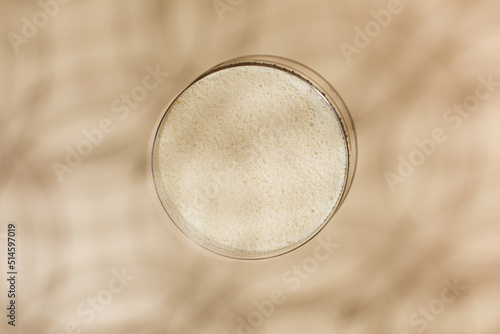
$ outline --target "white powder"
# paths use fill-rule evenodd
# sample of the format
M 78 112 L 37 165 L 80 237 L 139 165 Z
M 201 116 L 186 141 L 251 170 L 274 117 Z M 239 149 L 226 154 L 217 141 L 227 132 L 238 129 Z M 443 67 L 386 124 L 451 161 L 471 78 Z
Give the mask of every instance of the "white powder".
M 154 172 L 159 194 L 170 215 L 178 225 L 200 242 L 230 254 L 263 254 L 273 252 L 303 241 L 321 226 L 332 211 L 342 193 L 346 177 L 347 149 L 341 124 L 332 108 L 321 95 L 306 81 L 281 69 L 257 65 L 246 65 L 223 69 L 204 77 L 184 91 L 171 106 L 158 132 L 155 145 Z

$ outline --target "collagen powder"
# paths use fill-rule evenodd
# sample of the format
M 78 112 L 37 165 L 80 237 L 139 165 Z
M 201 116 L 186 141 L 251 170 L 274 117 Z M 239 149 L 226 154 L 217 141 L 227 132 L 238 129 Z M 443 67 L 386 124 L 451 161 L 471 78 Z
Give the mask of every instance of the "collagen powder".
M 305 240 L 321 227 L 337 205 L 345 186 L 348 161 L 348 150 L 343 129 L 336 112 L 323 96 L 306 80 L 281 68 L 254 64 L 219 69 L 197 81 L 180 94 L 170 107 L 158 130 L 155 145 L 153 168 L 157 190 L 162 202 L 173 221 L 185 232 L 201 243 L 230 254 L 264 254 L 281 250 Z

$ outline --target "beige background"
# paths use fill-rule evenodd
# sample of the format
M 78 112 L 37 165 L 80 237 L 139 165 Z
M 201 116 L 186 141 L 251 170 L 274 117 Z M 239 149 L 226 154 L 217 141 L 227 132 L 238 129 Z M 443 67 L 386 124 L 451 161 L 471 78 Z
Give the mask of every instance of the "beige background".
M 17 224 L 18 270 L 17 327 L 7 326 L 7 317 L 1 316 L 1 333 L 244 333 L 329 333 L 358 334 L 417 333 L 425 327 L 427 333 L 499 334 L 500 330 L 500 233 L 498 204 L 500 180 L 499 88 L 454 130 L 442 119 L 448 108 L 474 95 L 479 75 L 500 81 L 500 7 L 497 0 L 402 1 L 403 10 L 348 62 L 339 45 L 353 42 L 356 27 L 363 29 L 373 18 L 370 11 L 388 9 L 387 1 L 233 0 L 230 10 L 219 16 L 211 0 L 155 1 L 73 1 L 65 4 L 14 52 L 9 33 L 21 34 L 25 17 L 30 22 L 41 8 L 36 1 L 4 0 L 0 2 L 1 67 L 0 162 L 1 309 L 6 308 L 6 225 L 12 221 Z M 206 252 L 178 232 L 158 206 L 148 171 L 149 142 L 157 120 L 168 104 L 194 77 L 223 60 L 247 54 L 270 54 L 288 57 L 310 66 L 328 79 L 344 98 L 355 120 L 359 143 L 359 165 L 350 195 L 331 223 L 307 245 L 287 255 L 264 261 L 233 261 Z M 60 183 L 52 167 L 53 162 L 64 163 L 67 146 L 74 148 L 85 139 L 81 131 L 94 129 L 108 117 L 115 128 Z M 392 191 L 383 174 L 397 171 L 400 156 L 407 159 L 417 147 L 414 141 L 428 138 L 440 127 L 447 136 L 414 172 Z M 122 119 L 110 107 L 114 100 L 141 84 L 149 66 L 170 73 L 164 81 Z M 312 261 L 318 241 L 330 238 L 341 245 L 295 288 L 281 278 L 292 268 Z M 287 298 L 257 328 L 238 328 L 238 317 L 248 319 L 276 288 Z M 422 322 L 421 308 L 438 307 L 445 279 L 468 287 L 433 318 Z M 125 271 L 130 279 L 121 292 L 109 294 L 114 271 Z M 112 295 L 112 299 L 90 311 L 89 300 Z

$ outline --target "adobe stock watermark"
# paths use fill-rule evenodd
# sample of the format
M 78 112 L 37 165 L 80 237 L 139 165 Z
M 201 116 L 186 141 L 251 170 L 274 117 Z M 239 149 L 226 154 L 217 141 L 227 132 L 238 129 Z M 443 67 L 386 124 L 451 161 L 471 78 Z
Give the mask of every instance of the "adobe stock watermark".
M 41 0 L 37 2 L 41 10 L 36 11 L 30 18 L 23 16 L 22 19 L 22 25 L 19 33 L 9 32 L 7 36 L 12 47 L 15 53 L 19 53 L 19 47 L 22 45 L 27 44 L 38 35 L 39 31 L 49 23 L 50 19 L 55 17 L 60 12 L 60 6 L 68 3 L 72 0 Z
M 221 21 L 225 20 L 225 16 L 227 12 L 231 12 L 237 7 L 241 5 L 244 1 L 245 0 L 214 0 L 213 2 L 213 6 L 218 16 Z
M 397 334 L 410 334 L 413 332 L 422 333 L 427 330 L 430 324 L 436 321 L 438 317 L 444 313 L 450 304 L 454 303 L 462 294 L 469 286 L 460 283 L 457 277 L 453 282 L 446 280 L 443 282 L 445 286 L 441 291 L 440 297 L 432 300 L 425 306 L 410 314 L 408 318 L 408 324 L 415 329 L 411 332 L 407 331 L 401 331 Z
M 358 55 L 364 49 L 370 45 L 373 39 L 379 36 L 384 28 L 388 27 L 392 21 L 394 16 L 398 15 L 404 10 L 403 0 L 389 0 L 385 9 L 379 10 L 372 10 L 370 14 L 373 19 L 366 23 L 363 28 L 357 26 L 353 29 L 355 34 L 353 38 L 352 44 L 345 42 L 340 42 L 340 48 L 346 60 L 349 64 L 352 62 L 352 58 L 354 54 Z M 404 0 L 408 2 L 412 0 Z
M 113 100 L 110 106 L 110 111 L 117 119 L 114 120 L 109 117 L 105 117 L 98 122 L 96 127 L 88 129 L 81 130 L 81 138 L 75 145 L 65 145 L 66 154 L 65 158 L 62 162 L 56 161 L 52 162 L 51 166 L 60 183 L 64 181 L 64 176 L 71 173 L 82 164 L 84 158 L 92 154 L 95 148 L 102 144 L 104 138 L 114 132 L 118 123 L 125 120 L 130 114 L 131 110 L 137 109 L 140 105 L 148 96 L 148 94 L 158 88 L 170 74 L 161 70 L 159 64 L 154 68 L 146 66 L 146 72 L 141 83 L 135 86 L 127 93 L 121 94 L 120 97 Z
M 236 334 L 254 334 L 258 328 L 262 327 L 265 323 L 275 312 L 277 307 L 283 304 L 287 299 L 287 294 L 297 290 L 302 286 L 302 283 L 308 279 L 317 271 L 320 264 L 326 262 L 334 252 L 341 245 L 332 241 L 329 234 L 326 239 L 318 238 L 318 244 L 314 250 L 312 255 L 307 257 L 302 260 L 301 264 L 292 266 L 281 275 L 281 282 L 287 288 L 276 288 L 271 291 L 268 298 L 261 300 L 252 300 L 253 310 L 244 317 L 238 316 L 236 319 L 237 323 Z
M 416 169 L 424 164 L 426 160 L 436 152 L 439 145 L 447 141 L 449 137 L 445 128 L 441 127 L 435 127 L 426 138 L 420 139 L 416 138 L 414 142 L 416 147 L 407 155 L 398 155 L 398 163 L 397 172 L 385 171 L 384 176 L 387 183 L 392 192 L 396 191 L 396 186 L 403 183 L 415 173 Z M 474 91 L 474 94 L 466 97 L 462 102 L 454 105 L 443 113 L 442 118 L 449 129 L 458 130 L 462 125 L 465 119 L 467 119 L 480 108 L 481 103 L 489 99 L 496 91 L 500 85 L 500 81 L 494 81 L 493 74 L 486 76 L 482 75 L 477 78 L 479 82 Z
M 113 269 L 111 272 L 112 277 L 110 278 L 106 287 L 97 291 L 94 295 L 87 297 L 85 301 L 79 304 L 75 313 L 78 318 L 65 324 L 64 329 L 50 333 L 53 334 L 77 334 L 82 333 L 83 329 L 81 328 L 83 324 L 87 324 L 91 322 L 96 318 L 97 314 L 105 310 L 112 302 L 117 294 L 119 294 L 124 291 L 131 281 L 135 279 L 135 277 L 126 272 L 126 268 L 122 268 L 121 271 Z

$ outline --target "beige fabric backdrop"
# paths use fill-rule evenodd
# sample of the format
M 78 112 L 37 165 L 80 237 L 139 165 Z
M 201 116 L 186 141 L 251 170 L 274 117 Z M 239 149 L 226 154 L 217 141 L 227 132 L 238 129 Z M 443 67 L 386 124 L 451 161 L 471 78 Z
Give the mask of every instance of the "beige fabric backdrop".
M 339 333 L 346 334 L 459 333 L 496 334 L 500 332 L 500 234 L 498 200 L 500 193 L 499 113 L 500 93 L 500 5 L 494 0 L 472 1 L 461 0 L 419 1 L 401 0 L 399 8 L 394 1 L 260 0 L 108 1 L 49 1 L 1 0 L 0 5 L 0 54 L 2 110 L 0 114 L 0 259 L 1 263 L 0 306 L 7 314 L 6 234 L 9 221 L 17 225 L 17 327 L 8 326 L 6 316 L 0 316 L 0 333 Z M 195 77 L 221 61 L 245 54 L 270 54 L 288 57 L 312 67 L 330 81 L 343 96 L 353 115 L 359 139 L 359 165 L 350 195 L 331 223 L 311 243 L 289 254 L 265 261 L 232 261 L 206 252 L 178 232 L 159 207 L 148 171 L 149 144 L 156 122 L 168 103 Z M 127 106 L 115 101 L 125 94 L 138 93 L 148 71 L 158 71 L 158 86 Z M 53 162 L 64 164 L 68 151 L 79 147 L 90 152 L 56 175 Z M 331 253 L 316 253 L 321 241 L 338 243 Z M 423 164 L 414 168 L 400 167 L 403 158 Z M 85 133 L 94 135 L 95 146 L 85 147 Z M 428 155 L 419 154 L 417 142 L 427 142 Z M 474 111 L 461 113 L 449 109 L 464 104 Z M 476 89 L 484 81 L 492 80 L 494 84 Z M 428 144 L 434 132 L 440 142 Z

